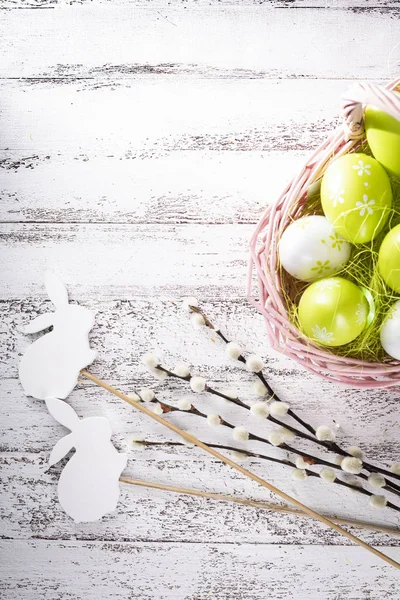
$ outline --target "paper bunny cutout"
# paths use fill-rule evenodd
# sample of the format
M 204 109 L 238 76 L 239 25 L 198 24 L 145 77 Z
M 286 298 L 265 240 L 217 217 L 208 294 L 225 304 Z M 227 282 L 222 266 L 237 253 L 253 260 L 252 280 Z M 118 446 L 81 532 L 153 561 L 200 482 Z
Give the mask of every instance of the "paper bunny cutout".
M 46 406 L 54 418 L 72 432 L 56 443 L 51 453 L 49 461 L 50 467 L 65 457 L 73 447 L 76 451 L 62 471 L 58 485 L 58 495 L 60 503 L 65 512 L 77 522 L 92 522 L 115 510 L 120 495 L 119 478 L 127 462 L 127 456 L 117 451 L 110 440 L 112 432 L 108 420 L 102 417 L 88 417 L 80 420 L 73 408 L 63 401 L 53 398 L 47 398 Z
M 21 360 L 19 370 L 19 378 L 26 394 L 42 400 L 48 397 L 54 397 L 64 399 L 70 394 L 76 384 L 80 370 L 90 364 L 96 358 L 96 352 L 90 349 L 88 335 L 94 323 L 94 314 L 86 308 L 68 303 L 67 291 L 62 281 L 53 272 L 45 272 L 45 288 L 56 309 L 54 313 L 48 313 L 38 316 L 26 327 L 25 332 L 29 334 L 39 332 L 53 325 L 53 330 L 32 343 L 25 352 Z

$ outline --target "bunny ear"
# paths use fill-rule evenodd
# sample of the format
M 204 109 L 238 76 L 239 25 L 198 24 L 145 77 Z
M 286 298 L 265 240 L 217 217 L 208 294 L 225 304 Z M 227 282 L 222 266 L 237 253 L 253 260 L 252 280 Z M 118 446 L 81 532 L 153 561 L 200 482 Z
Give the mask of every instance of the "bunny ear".
M 32 334 L 43 330 L 48 328 L 54 324 L 54 313 L 46 313 L 35 318 L 25 327 L 24 332 L 27 334 Z
M 44 277 L 44 281 L 46 290 L 51 301 L 52 301 L 56 308 L 60 308 L 65 307 L 68 303 L 68 297 L 66 287 L 62 281 L 55 273 L 50 271 L 46 271 Z
M 79 418 L 73 408 L 65 402 L 61 400 L 54 398 L 47 398 L 45 400 L 47 408 L 52 416 L 61 424 L 67 428 L 72 432 L 79 423 Z
M 49 459 L 49 466 L 51 466 L 63 459 L 74 446 L 74 434 L 70 433 L 57 442 L 51 452 Z

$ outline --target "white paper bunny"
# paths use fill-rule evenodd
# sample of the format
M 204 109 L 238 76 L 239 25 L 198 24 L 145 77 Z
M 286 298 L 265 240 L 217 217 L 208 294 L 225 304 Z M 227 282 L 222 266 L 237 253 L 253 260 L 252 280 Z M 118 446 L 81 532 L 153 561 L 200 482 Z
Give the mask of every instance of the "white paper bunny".
M 60 503 L 65 512 L 77 522 L 89 522 L 94 521 L 115 510 L 120 495 L 119 478 L 127 462 L 127 456 L 117 451 L 110 440 L 112 432 L 108 420 L 102 417 L 91 417 L 80 420 L 71 406 L 58 399 L 48 398 L 45 403 L 49 411 L 56 420 L 70 430 L 71 432 L 56 443 L 51 453 L 49 461 L 50 466 L 58 462 L 68 454 L 73 447 L 76 451 L 62 471 L 58 485 L 58 495 Z
M 94 314 L 86 308 L 68 303 L 67 291 L 62 281 L 53 272 L 45 272 L 45 289 L 56 308 L 55 312 L 41 315 L 36 318 L 26 327 L 25 332 L 29 334 L 39 332 L 53 325 L 53 330 L 34 342 L 25 352 L 20 362 L 19 375 L 20 381 L 27 395 L 43 400 L 48 397 L 65 398 L 70 394 L 77 382 L 79 371 L 91 363 L 96 358 L 96 351 L 90 349 L 88 335 L 94 323 Z

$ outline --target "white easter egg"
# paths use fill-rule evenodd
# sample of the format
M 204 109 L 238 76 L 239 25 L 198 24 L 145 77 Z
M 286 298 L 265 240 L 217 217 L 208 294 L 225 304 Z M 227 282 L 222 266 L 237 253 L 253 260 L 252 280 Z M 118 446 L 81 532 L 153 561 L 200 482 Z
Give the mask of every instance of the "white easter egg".
M 279 243 L 279 254 L 281 265 L 292 276 L 303 281 L 312 282 L 339 272 L 349 259 L 351 251 L 351 244 L 335 232 L 333 227 L 326 217 L 314 215 L 296 220 L 287 227 L 283 234 Z
M 382 346 L 389 355 L 397 360 L 400 360 L 400 300 L 398 300 L 389 310 L 381 327 L 380 334 L 380 338 Z

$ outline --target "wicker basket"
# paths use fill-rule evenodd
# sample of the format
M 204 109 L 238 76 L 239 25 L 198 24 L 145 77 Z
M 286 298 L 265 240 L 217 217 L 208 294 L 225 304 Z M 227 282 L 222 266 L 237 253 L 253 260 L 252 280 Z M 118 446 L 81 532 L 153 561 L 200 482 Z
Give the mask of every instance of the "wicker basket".
M 393 90 L 400 90 L 400 79 L 396 79 L 385 88 L 370 84 L 355 84 L 346 96 L 343 106 L 344 123 L 312 154 L 297 176 L 286 188 L 278 200 L 267 208 L 260 220 L 251 240 L 251 265 L 249 279 L 249 295 L 251 300 L 265 317 L 268 336 L 273 348 L 291 357 L 310 371 L 326 379 L 355 387 L 370 388 L 388 387 L 400 385 L 400 361 L 388 360 L 382 363 L 374 363 L 341 356 L 312 343 L 289 321 L 279 274 L 278 249 L 278 242 L 287 225 L 301 216 L 309 187 L 321 178 L 332 159 L 357 149 L 365 139 L 363 124 L 363 105 L 371 104 L 385 111 L 400 121 L 400 96 L 393 93 Z M 258 299 L 253 298 L 251 292 L 255 266 L 258 284 Z

